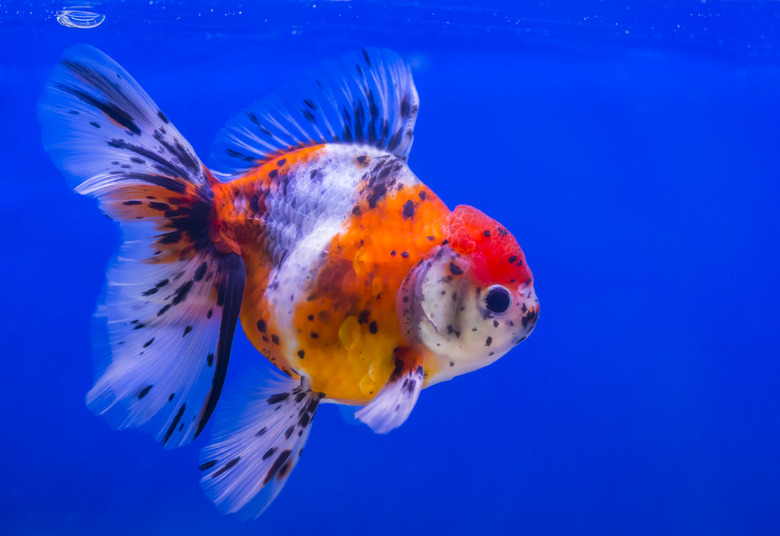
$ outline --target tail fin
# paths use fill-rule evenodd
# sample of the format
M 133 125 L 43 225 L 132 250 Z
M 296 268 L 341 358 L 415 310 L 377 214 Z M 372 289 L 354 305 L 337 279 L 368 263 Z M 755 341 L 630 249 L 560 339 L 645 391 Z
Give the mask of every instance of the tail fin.
M 87 396 L 87 405 L 117 428 L 139 428 L 153 433 L 167 447 L 187 444 L 203 430 L 221 393 L 246 276 L 239 256 L 218 252 L 209 238 L 213 178 L 172 124 L 127 72 L 99 50 L 84 45 L 68 49 L 50 80 L 39 106 L 45 148 L 77 193 L 97 198 L 103 211 L 121 224 L 124 242 L 108 271 L 105 302 L 99 306 L 96 315 L 107 356 L 96 356 L 96 383 Z

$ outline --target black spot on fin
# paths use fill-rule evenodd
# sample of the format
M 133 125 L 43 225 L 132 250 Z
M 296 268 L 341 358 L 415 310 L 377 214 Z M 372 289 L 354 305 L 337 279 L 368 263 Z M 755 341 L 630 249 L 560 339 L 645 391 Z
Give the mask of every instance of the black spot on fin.
M 94 320 L 110 352 L 96 363 L 98 380 L 87 396 L 88 406 L 118 428 L 139 428 L 151 433 L 168 448 L 185 444 L 202 431 L 220 397 L 244 284 L 244 266 L 239 256 L 217 252 L 209 237 L 213 178 L 169 119 L 125 70 L 97 49 L 83 45 L 68 49 L 48 82 L 39 107 L 45 148 L 76 192 L 98 199 L 103 212 L 118 221 L 131 241 L 124 244 L 109 268 L 107 294 Z
M 410 69 L 399 56 L 388 50 L 365 49 L 322 65 L 300 79 L 297 83 L 281 89 L 276 94 L 249 107 L 232 119 L 218 136 L 211 153 L 221 169 L 236 171 L 248 169 L 288 151 L 313 144 L 330 143 L 358 143 L 371 145 L 405 159 L 410 151 L 419 102 Z
M 216 437 L 223 438 L 202 450 L 201 457 L 202 478 L 201 484 L 207 496 L 224 512 L 235 513 L 246 520 L 257 517 L 270 503 L 282 487 L 300 457 L 319 403 L 323 396 L 302 386 L 299 380 L 279 376 L 259 390 L 249 386 L 243 393 L 237 393 L 229 405 L 233 410 L 220 415 L 215 427 Z M 248 383 L 252 386 L 267 383 L 261 376 Z

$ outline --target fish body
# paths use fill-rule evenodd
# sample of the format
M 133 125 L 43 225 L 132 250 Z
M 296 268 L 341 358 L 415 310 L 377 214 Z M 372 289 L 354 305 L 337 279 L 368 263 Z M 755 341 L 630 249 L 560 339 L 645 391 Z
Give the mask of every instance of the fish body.
M 394 367 L 393 350 L 404 344 L 397 311 L 396 296 L 406 274 L 435 245 L 444 240 L 442 225 L 449 212 L 444 204 L 414 176 L 402 159 L 375 149 L 359 146 L 328 144 L 283 154 L 237 180 L 220 185 L 216 197 L 224 208 L 220 216 L 220 239 L 243 257 L 247 270 L 247 281 L 240 319 L 245 333 L 259 351 L 286 373 L 310 378 L 312 388 L 341 403 L 367 404 L 388 379 Z
M 109 271 L 107 296 L 95 315 L 107 338 L 108 354 L 97 357 L 96 384 L 87 396 L 88 405 L 117 428 L 136 427 L 153 432 L 165 447 L 184 445 L 202 433 L 219 400 L 237 322 L 251 342 L 282 373 L 276 378 L 264 378 L 216 423 L 213 442 L 202 451 L 203 488 L 220 509 L 247 517 L 259 515 L 277 495 L 300 456 L 318 405 L 324 401 L 364 407 L 355 415 L 379 433 L 404 423 L 423 388 L 490 364 L 528 336 L 538 319 L 538 302 L 523 251 L 508 229 L 473 207 L 459 206 L 451 211 L 406 165 L 419 102 L 407 65 L 388 51 L 362 51 L 313 72 L 307 80 L 251 106 L 230 122 L 216 142 L 216 156 L 227 176 L 207 169 L 164 114 L 122 68 L 94 48 L 77 47 L 68 51 L 54 74 L 40 105 L 45 146 L 77 192 L 98 198 L 104 212 L 121 223 L 126 242 Z

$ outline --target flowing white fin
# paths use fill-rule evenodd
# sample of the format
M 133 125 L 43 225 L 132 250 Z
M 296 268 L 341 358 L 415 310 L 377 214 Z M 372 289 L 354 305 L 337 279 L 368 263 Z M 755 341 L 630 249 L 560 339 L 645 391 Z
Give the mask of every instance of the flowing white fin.
M 300 457 L 311 428 L 312 421 L 323 394 L 313 392 L 296 380 L 277 374 L 271 382 L 259 376 L 253 379 L 252 385 L 264 385 L 260 388 L 249 387 L 234 400 L 227 400 L 218 413 L 212 444 L 202 450 L 201 457 L 202 489 L 223 513 L 236 513 L 240 518 L 249 519 L 259 516 L 270 504 L 282 488 Z
M 324 64 L 294 85 L 286 87 L 247 108 L 234 117 L 219 134 L 212 149 L 213 165 L 221 171 L 241 171 L 249 169 L 270 158 L 297 148 L 326 143 L 350 143 L 373 146 L 405 159 L 410 152 L 419 102 L 410 69 L 399 56 L 388 50 L 366 49 Z
M 377 433 L 386 433 L 398 427 L 405 422 L 415 405 L 423 386 L 424 380 L 424 370 L 420 361 L 405 355 L 406 359 L 397 356 L 395 369 L 386 383 L 368 405 L 355 413 L 355 417 L 369 426 Z
M 86 398 L 90 409 L 105 416 L 115 428 L 137 427 L 152 433 L 167 447 L 185 444 L 201 432 L 214 409 L 222 388 L 246 276 L 239 256 L 217 252 L 209 238 L 213 178 L 172 124 L 127 72 L 100 51 L 84 45 L 68 49 L 52 76 L 39 105 L 45 148 L 77 192 L 97 198 L 103 211 L 121 224 L 124 243 L 108 270 L 105 300 L 96 313 L 96 370 L 97 382 Z

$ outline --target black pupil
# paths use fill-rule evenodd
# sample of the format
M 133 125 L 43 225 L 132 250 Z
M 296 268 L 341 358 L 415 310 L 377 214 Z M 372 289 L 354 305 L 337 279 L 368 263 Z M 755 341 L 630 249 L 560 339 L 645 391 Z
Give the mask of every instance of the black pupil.
M 499 287 L 489 290 L 486 299 L 486 305 L 489 310 L 494 313 L 503 313 L 509 308 L 510 302 L 510 297 L 509 293 L 506 289 Z

